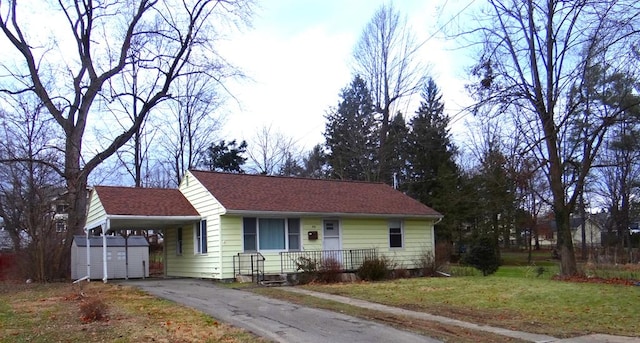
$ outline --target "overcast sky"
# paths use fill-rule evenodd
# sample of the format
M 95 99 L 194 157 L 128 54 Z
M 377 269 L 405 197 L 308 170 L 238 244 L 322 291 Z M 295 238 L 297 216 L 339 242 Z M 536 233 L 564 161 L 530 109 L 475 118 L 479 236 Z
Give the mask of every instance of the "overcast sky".
M 222 53 L 229 61 L 242 69 L 250 79 L 231 84 L 229 89 L 239 102 L 231 101 L 227 107 L 227 118 L 224 135 L 226 139 L 245 139 L 250 142 L 258 129 L 267 126 L 295 139 L 301 149 L 310 150 L 316 143 L 322 143 L 326 112 L 339 101 L 339 91 L 352 80 L 350 64 L 353 49 L 363 29 L 384 0 L 269 0 L 260 2 L 250 28 L 232 37 L 222 48 Z M 454 42 L 442 40 L 440 29 L 470 4 L 472 0 L 462 1 L 418 0 L 393 1 L 393 6 L 406 16 L 419 42 L 426 42 L 421 49 L 421 56 L 431 67 L 431 74 L 442 90 L 448 114 L 454 118 L 457 125 L 463 125 L 465 120 L 458 113 L 465 102 L 464 86 L 465 53 L 454 49 Z M 407 114 L 413 114 L 414 108 Z

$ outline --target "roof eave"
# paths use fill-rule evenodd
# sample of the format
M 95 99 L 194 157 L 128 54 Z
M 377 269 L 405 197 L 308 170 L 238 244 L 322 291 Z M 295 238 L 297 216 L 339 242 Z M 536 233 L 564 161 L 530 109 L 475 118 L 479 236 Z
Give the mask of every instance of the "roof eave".
M 331 217 L 368 218 L 396 218 L 419 219 L 431 219 L 435 220 L 443 218 L 443 215 L 439 214 L 398 214 L 391 213 L 387 214 L 371 213 L 356 213 L 334 212 L 306 212 L 284 211 L 265 211 L 243 210 L 235 210 L 227 209 L 224 214 L 233 215 L 271 216 L 294 216 L 307 217 L 312 216 Z
M 171 215 L 161 216 L 155 215 L 151 216 L 143 215 L 107 215 L 105 219 L 114 220 L 122 219 L 133 220 L 139 219 L 142 220 L 165 220 L 169 219 L 175 221 L 192 221 L 201 220 L 203 216 L 197 215 Z

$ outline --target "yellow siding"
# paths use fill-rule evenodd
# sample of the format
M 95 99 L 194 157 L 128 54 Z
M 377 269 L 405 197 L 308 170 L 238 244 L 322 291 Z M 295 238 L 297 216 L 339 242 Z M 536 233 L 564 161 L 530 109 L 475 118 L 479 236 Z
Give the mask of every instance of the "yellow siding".
M 403 220 L 403 248 L 390 248 L 389 244 L 388 223 L 388 219 L 360 219 L 346 218 L 341 220 L 342 249 L 357 249 L 376 248 L 379 254 L 388 257 L 395 268 L 413 268 L 418 267 L 416 263 L 422 254 L 427 253 L 433 253 L 433 222 L 428 220 Z
M 174 227 L 165 229 L 165 234 L 164 238 L 166 253 L 166 275 L 172 277 L 214 278 L 220 277 L 211 272 L 211 258 L 210 254 L 204 255 L 199 255 L 195 254 L 194 225 L 182 226 L 183 243 L 181 256 L 177 254 L 177 227 Z
M 403 248 L 389 248 L 388 219 L 382 218 L 342 218 L 340 222 L 342 249 L 363 249 L 376 248 L 378 253 L 387 257 L 395 268 L 416 268 L 421 255 L 428 253 L 433 253 L 433 220 L 403 220 Z M 222 262 L 223 278 L 233 278 L 233 256 L 243 251 L 242 234 L 242 216 L 230 216 L 224 215 L 221 219 L 223 226 Z M 323 249 L 323 217 L 302 217 L 301 222 L 301 231 L 302 249 L 306 251 L 317 251 Z M 265 258 L 265 273 L 281 273 L 280 256 L 279 252 L 260 252 Z M 318 231 L 318 240 L 308 240 L 309 231 Z
M 195 227 L 183 227 L 183 252 L 181 256 L 175 256 L 175 241 L 177 232 L 175 228 L 166 230 L 166 235 L 170 239 L 165 238 L 167 247 L 171 247 L 167 255 L 167 276 L 179 276 L 205 278 L 221 278 L 222 272 L 221 266 L 220 221 L 220 214 L 225 210 L 220 204 L 191 173 L 187 172 L 179 187 L 181 192 L 207 222 L 207 254 L 200 255 L 195 253 Z
M 221 260 L 222 268 L 222 279 L 234 278 L 233 271 L 233 257 L 243 251 L 242 221 L 242 217 L 238 216 L 225 216 L 220 216 L 221 228 L 222 226 L 221 237 L 222 241 L 221 250 L 222 262 Z
M 106 220 L 106 212 L 96 192 L 92 190 L 89 205 L 89 211 L 86 223 L 89 224 L 99 220 Z
M 235 216 L 221 215 L 222 233 L 222 278 L 233 278 L 233 257 L 243 251 L 243 225 L 241 216 Z M 321 237 L 322 231 L 322 218 L 301 218 L 301 242 L 303 250 L 322 250 L 322 241 Z M 279 252 L 260 252 L 265 258 L 265 273 L 281 273 L 281 264 Z M 320 237 L 316 240 L 308 240 L 308 231 L 318 231 Z
M 322 250 L 323 221 L 323 219 L 319 217 L 315 218 L 301 218 L 301 228 L 302 250 Z M 318 231 L 318 240 L 308 240 L 308 233 L 311 231 Z

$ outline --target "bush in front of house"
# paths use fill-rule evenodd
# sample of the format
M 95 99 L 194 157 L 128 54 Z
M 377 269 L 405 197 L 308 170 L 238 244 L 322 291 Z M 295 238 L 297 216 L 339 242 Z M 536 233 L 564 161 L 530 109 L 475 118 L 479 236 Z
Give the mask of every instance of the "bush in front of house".
M 341 276 L 343 272 L 341 262 L 334 258 L 330 257 L 324 259 L 320 267 L 319 274 L 319 280 L 323 282 L 330 283 L 336 283 L 341 281 Z
M 488 236 L 481 236 L 475 241 L 463 256 L 461 261 L 463 264 L 471 266 L 481 271 L 484 276 L 491 275 L 497 271 L 500 263 L 495 242 L 495 240 Z
M 357 274 L 360 279 L 370 281 L 378 281 L 387 278 L 390 272 L 389 262 L 384 256 L 382 257 L 366 258 L 363 263 L 361 267 L 357 270 Z
M 298 272 L 300 272 L 297 279 L 298 283 L 303 284 L 307 284 L 315 281 L 318 279 L 319 267 L 319 263 L 315 259 L 307 257 L 301 256 L 295 261 Z

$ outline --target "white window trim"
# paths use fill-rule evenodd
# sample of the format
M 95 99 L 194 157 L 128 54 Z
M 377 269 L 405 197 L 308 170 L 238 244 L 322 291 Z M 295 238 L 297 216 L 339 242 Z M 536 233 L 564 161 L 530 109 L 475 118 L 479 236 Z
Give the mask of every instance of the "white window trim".
M 270 253 L 296 251 L 303 251 L 302 226 L 302 218 L 298 217 L 262 217 L 254 216 L 256 217 L 247 216 L 247 218 L 255 218 L 256 222 L 256 226 L 255 241 L 256 250 L 247 251 L 244 245 L 244 225 L 243 230 L 242 251 L 250 253 L 251 252 L 261 252 Z M 284 221 L 285 230 L 284 234 L 285 242 L 285 249 L 261 249 L 259 245 L 260 245 L 260 219 L 280 219 Z M 289 226 L 288 219 L 298 219 L 300 223 L 299 224 L 299 230 L 298 234 L 299 240 L 299 249 L 295 250 L 289 250 Z
M 204 219 L 199 222 L 194 224 L 194 255 L 207 255 L 207 252 L 203 253 L 202 250 L 202 244 L 201 239 L 202 241 L 201 228 L 201 222 L 203 221 L 207 221 Z M 208 229 L 208 222 L 207 224 L 207 231 Z M 208 239 L 208 234 L 207 236 L 207 241 Z
M 399 219 L 391 219 L 387 221 L 387 226 L 388 246 L 389 248 L 395 250 L 400 250 L 405 248 L 405 235 L 404 224 L 403 220 Z M 401 246 L 399 247 L 392 247 L 391 244 L 391 230 L 392 226 L 391 224 L 395 222 L 398 222 L 400 226 Z

